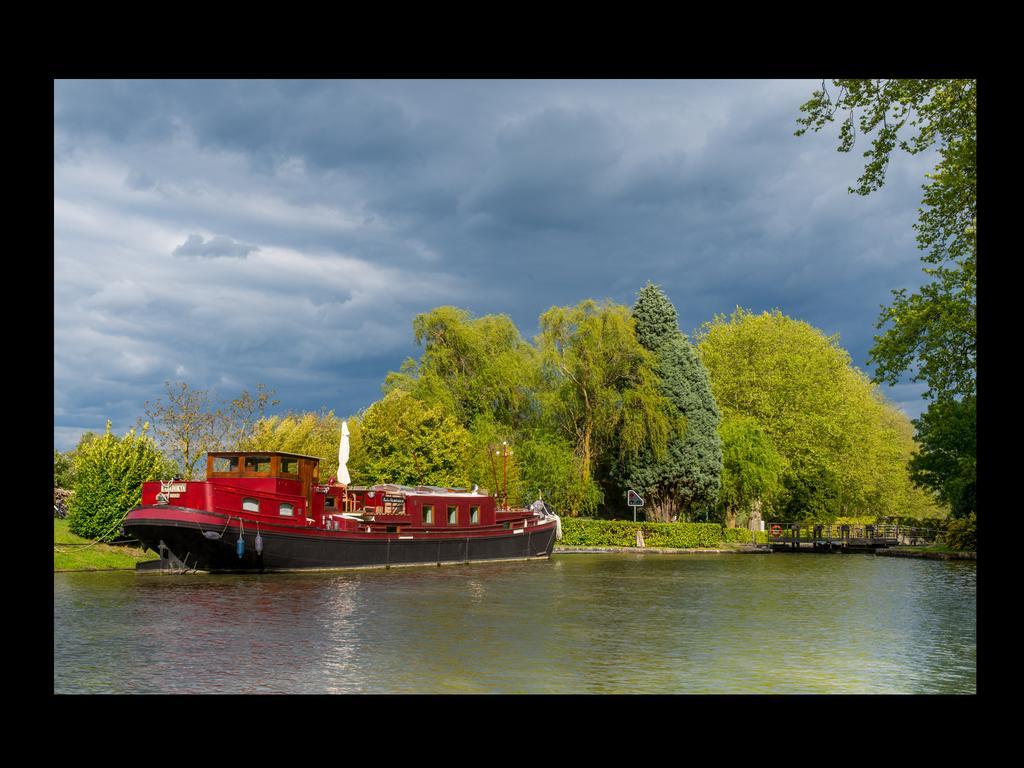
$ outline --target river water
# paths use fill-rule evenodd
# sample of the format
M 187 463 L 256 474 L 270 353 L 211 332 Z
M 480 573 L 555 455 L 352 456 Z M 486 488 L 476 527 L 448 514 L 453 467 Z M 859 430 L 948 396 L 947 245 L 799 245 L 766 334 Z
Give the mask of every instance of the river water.
M 362 571 L 251 575 L 139 575 L 129 572 L 54 574 L 54 692 L 69 693 L 976 693 L 976 564 L 856 555 L 774 554 L 768 555 L 556 554 L 548 561 Z

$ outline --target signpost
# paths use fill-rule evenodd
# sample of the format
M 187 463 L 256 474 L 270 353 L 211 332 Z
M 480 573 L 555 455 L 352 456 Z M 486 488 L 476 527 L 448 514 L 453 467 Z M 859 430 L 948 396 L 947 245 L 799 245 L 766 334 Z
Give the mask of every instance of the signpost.
M 644 501 L 636 491 L 629 489 L 627 495 L 627 505 L 633 507 L 634 513 L 634 522 L 636 522 L 636 514 L 637 508 L 644 505 Z

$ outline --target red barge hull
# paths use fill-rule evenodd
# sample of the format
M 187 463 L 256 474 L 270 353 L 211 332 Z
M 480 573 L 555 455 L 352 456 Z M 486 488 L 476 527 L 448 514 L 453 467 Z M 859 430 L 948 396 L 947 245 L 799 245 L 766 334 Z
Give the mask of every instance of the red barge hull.
M 135 508 L 124 522 L 126 532 L 160 555 L 159 560 L 141 564 L 140 570 L 196 570 L 214 572 L 251 572 L 388 567 L 546 558 L 552 554 L 557 524 L 551 521 L 534 524 L 530 520 L 521 528 L 489 532 L 477 530 L 464 534 L 421 532 L 403 536 L 306 529 L 277 529 L 240 518 L 191 509 L 162 506 Z M 243 541 L 241 557 L 237 543 L 240 536 Z M 258 534 L 261 540 L 258 552 L 256 539 Z

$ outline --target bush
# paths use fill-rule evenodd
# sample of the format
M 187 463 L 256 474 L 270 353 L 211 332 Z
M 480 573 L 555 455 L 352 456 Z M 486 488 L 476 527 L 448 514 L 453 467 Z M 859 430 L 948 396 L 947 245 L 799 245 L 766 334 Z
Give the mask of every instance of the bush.
M 767 531 L 753 531 L 743 528 L 723 528 L 722 531 L 721 541 L 725 543 L 741 543 L 748 544 L 753 543 L 762 544 L 766 544 L 768 535 Z
M 73 486 L 74 478 L 74 474 L 73 457 L 71 452 L 63 453 L 54 450 L 53 484 L 54 488 L 61 489 L 67 489 Z
M 682 548 L 715 548 L 721 542 L 722 526 L 712 523 L 655 523 L 618 520 L 599 520 L 584 518 L 562 518 L 563 537 L 559 544 L 566 546 L 603 546 L 636 547 L 636 530 L 642 530 L 646 546 L 651 547 Z
M 162 455 L 153 440 L 147 436 L 145 426 L 141 435 L 136 435 L 133 429 L 120 439 L 111 434 L 108 420 L 105 434 L 79 448 L 76 460 L 75 494 L 69 500 L 68 518 L 69 530 L 75 534 L 89 539 L 111 540 L 119 534 L 119 523 L 131 508 L 140 503 L 142 483 L 159 477 L 164 463 Z
M 972 512 L 965 517 L 949 521 L 945 533 L 945 542 L 950 548 L 960 551 L 976 551 L 976 514 Z

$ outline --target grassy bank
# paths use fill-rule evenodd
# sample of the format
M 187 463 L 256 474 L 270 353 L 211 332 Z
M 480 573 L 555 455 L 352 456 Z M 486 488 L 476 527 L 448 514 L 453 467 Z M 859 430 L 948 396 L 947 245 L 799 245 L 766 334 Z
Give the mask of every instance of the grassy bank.
M 54 519 L 54 571 L 107 570 L 134 569 L 137 562 L 154 559 L 155 555 L 151 552 L 145 552 L 140 548 L 128 546 L 116 546 L 104 544 L 95 544 L 70 532 L 66 520 Z

